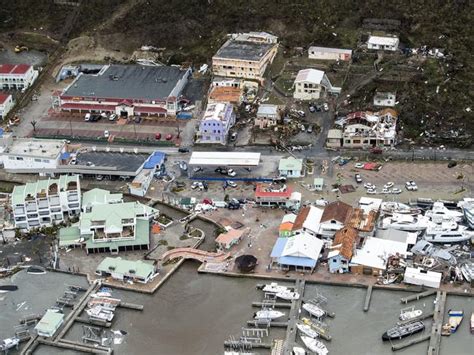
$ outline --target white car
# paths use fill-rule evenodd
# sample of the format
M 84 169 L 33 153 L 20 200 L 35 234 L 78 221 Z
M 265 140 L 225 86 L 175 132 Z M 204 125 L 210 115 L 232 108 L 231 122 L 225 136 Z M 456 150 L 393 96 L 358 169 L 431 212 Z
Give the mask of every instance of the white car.
M 236 186 L 238 185 L 234 182 L 229 180 L 227 182 L 226 180 L 227 186 L 234 188 L 238 187 Z
M 236 176 L 236 172 L 232 169 L 228 169 L 227 171 L 227 175 L 232 177 Z
M 391 191 L 392 194 L 398 194 L 402 193 L 402 190 L 398 188 L 393 188 Z
M 384 185 L 384 188 L 390 189 L 391 188 L 394 186 L 394 182 L 386 182 L 388 183 Z
M 365 183 L 364 186 L 364 188 L 369 189 L 375 189 L 376 187 L 376 186 L 370 183 Z
M 329 111 L 329 107 L 327 103 L 324 103 L 323 106 L 324 111 L 327 111 L 325 112 Z
M 104 136 L 105 138 L 109 138 L 110 136 L 110 132 L 107 130 L 104 131 Z
M 407 190 L 410 191 L 417 191 L 418 189 L 418 188 L 415 182 L 413 181 L 407 181 L 405 185 Z
M 391 190 L 386 188 L 383 188 L 382 192 L 380 193 L 385 194 L 390 194 L 391 192 Z
M 191 187 L 193 190 L 196 189 L 203 190 L 204 187 L 202 183 L 200 182 L 195 181 L 195 182 L 192 183 Z
M 377 190 L 373 189 L 368 189 L 367 192 L 367 194 L 377 194 Z
M 113 121 L 117 118 L 117 114 L 114 113 L 109 116 L 109 121 Z
M 364 167 L 364 163 L 357 163 L 353 166 L 358 169 L 362 169 Z

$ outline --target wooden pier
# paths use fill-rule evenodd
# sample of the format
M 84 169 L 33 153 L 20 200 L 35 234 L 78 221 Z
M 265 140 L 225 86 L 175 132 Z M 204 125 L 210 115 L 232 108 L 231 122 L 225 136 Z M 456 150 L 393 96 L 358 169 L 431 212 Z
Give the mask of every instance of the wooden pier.
M 266 306 L 270 306 L 273 308 L 286 308 L 290 309 L 292 305 L 291 303 L 275 303 L 257 302 L 253 302 L 251 306 L 260 308 Z
M 442 291 L 437 291 L 436 303 L 433 318 L 433 322 L 431 332 L 430 341 L 427 354 L 430 355 L 438 355 L 440 350 L 441 335 L 443 320 L 445 309 L 447 295 L 445 291 L 441 292 Z
M 103 327 L 110 328 L 112 324 L 113 323 L 99 320 L 82 318 L 81 317 L 77 317 L 75 320 L 76 322 L 85 324 L 90 325 L 100 326 Z
M 422 298 L 431 296 L 432 295 L 436 294 L 437 291 L 435 290 L 429 290 L 427 291 L 426 291 L 409 296 L 401 298 L 401 302 L 406 304 L 407 303 L 413 301 L 418 300 Z
M 270 323 L 269 321 L 269 326 L 272 327 L 280 328 L 284 328 L 288 327 L 288 322 L 281 322 L 271 321 Z M 255 320 L 251 320 L 246 322 L 248 326 L 258 327 L 265 324 L 259 322 Z
M 269 343 L 248 342 L 244 341 L 225 341 L 224 344 L 225 347 L 229 347 L 229 348 L 234 346 L 238 348 L 249 349 L 259 349 L 257 348 L 264 349 L 271 349 L 273 344 Z
M 92 347 L 76 342 L 68 341 L 64 340 L 60 341 L 55 341 L 47 340 L 42 338 L 37 340 L 38 343 L 44 345 L 62 349 L 71 350 L 80 352 L 84 353 L 104 355 L 108 355 L 112 353 L 111 349 L 104 350 L 103 348 L 99 347 Z
M 423 336 L 416 337 L 416 336 L 409 340 L 409 341 L 392 345 L 392 351 L 402 350 L 403 349 L 408 347 L 430 339 L 430 335 L 421 335 Z
M 299 293 L 300 297 L 298 300 L 293 300 L 291 308 L 289 314 L 289 318 L 285 341 L 284 346 L 284 354 L 292 354 L 292 349 L 296 342 L 297 330 L 296 324 L 299 319 L 300 312 L 302 304 L 302 298 L 304 294 L 305 286 L 305 280 L 297 279 L 295 282 L 295 290 Z
M 369 310 L 372 293 L 373 289 L 373 285 L 369 285 L 367 289 L 367 290 L 366 296 L 364 304 L 363 311 L 366 312 Z

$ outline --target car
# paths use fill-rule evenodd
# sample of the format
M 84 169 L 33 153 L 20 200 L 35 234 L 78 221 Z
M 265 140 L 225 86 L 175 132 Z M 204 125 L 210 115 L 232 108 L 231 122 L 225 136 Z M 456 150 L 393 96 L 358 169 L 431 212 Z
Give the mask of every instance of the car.
M 175 184 L 177 188 L 184 188 L 186 185 L 186 183 L 182 181 L 175 181 Z
M 418 189 L 417 184 L 413 181 L 407 181 L 405 185 L 406 189 L 409 191 L 417 191 Z
M 103 111 L 100 115 L 101 118 L 107 118 L 107 114 L 104 112 Z
M 299 116 L 303 118 L 304 117 L 306 116 L 305 112 L 301 110 L 299 110 L 295 112 L 299 115 Z
M 235 132 L 231 134 L 230 140 L 232 141 L 236 141 L 237 137 L 237 133 Z
M 214 172 L 219 173 L 223 175 L 227 175 L 227 170 L 225 168 L 219 167 L 214 170 L 216 171 Z
M 232 169 L 228 169 L 227 171 L 227 175 L 233 177 L 237 175 L 235 171 Z
M 393 188 L 391 191 L 392 194 L 401 194 L 402 192 L 402 190 L 398 188 Z
M 120 175 L 119 178 L 120 181 L 128 181 L 130 178 L 130 176 L 122 175 Z
M 301 124 L 300 126 L 301 132 L 305 132 L 306 128 L 305 128 L 304 124 Z
M 275 183 L 284 183 L 282 184 L 286 183 L 287 179 L 285 176 L 279 176 L 277 177 L 272 179 L 272 182 Z
M 316 107 L 313 105 L 309 105 L 309 111 L 312 113 L 316 112 Z
M 204 188 L 202 183 L 197 181 L 196 181 L 192 183 L 191 187 L 193 190 L 196 189 L 203 190 L 203 188 Z
M 161 133 L 156 133 L 155 135 L 155 139 L 158 140 L 160 140 L 162 136 L 161 137 Z
M 324 103 L 323 106 L 324 111 L 327 111 L 325 112 L 329 111 L 329 107 L 327 103 Z
M 195 167 L 194 169 L 193 167 L 193 172 L 196 173 L 203 170 L 201 167 Z
M 226 181 L 227 186 L 234 188 L 236 188 L 238 185 L 233 181 L 227 180 L 229 181 Z
M 375 189 L 368 189 L 367 192 L 367 194 L 377 194 L 377 190 Z
M 394 182 L 387 182 L 384 186 L 384 188 L 389 189 L 393 187 L 394 186 Z
M 167 134 L 169 135 L 166 135 L 165 139 L 168 141 L 172 139 L 173 137 L 173 135 L 171 134 Z
M 77 163 L 77 162 L 76 158 L 72 158 L 69 163 L 71 165 L 76 165 Z
M 313 131 L 313 126 L 311 125 L 309 125 L 307 129 L 307 133 L 312 133 Z
M 91 117 L 91 114 L 89 113 L 88 112 L 85 116 L 84 121 L 90 121 Z
M 102 175 L 96 175 L 95 179 L 98 181 L 100 181 L 104 180 L 104 176 Z
M 353 166 L 358 169 L 363 169 L 364 167 L 364 163 L 357 163 Z
M 358 183 L 362 183 L 362 179 L 360 174 L 355 174 L 355 181 Z
M 227 204 L 227 208 L 232 210 L 239 209 L 240 207 L 240 202 L 239 204 L 238 200 L 233 199 Z
M 206 190 L 207 192 L 208 188 L 208 183 L 206 181 L 202 181 L 201 183 L 205 191 Z
M 113 121 L 117 118 L 117 114 L 113 113 L 109 116 L 108 120 L 109 118 L 109 121 Z
M 105 130 L 104 133 L 103 132 L 105 138 L 109 138 L 110 136 L 110 132 L 107 130 Z
M 457 166 L 457 162 L 456 161 L 452 161 L 448 163 L 448 168 L 452 168 Z
M 178 150 L 179 153 L 188 153 L 190 151 L 189 148 L 185 147 L 180 147 Z
M 384 187 L 381 193 L 384 194 L 390 194 L 391 192 L 391 190 L 387 188 Z
M 188 170 L 188 167 L 186 162 L 182 161 L 180 163 L 179 161 L 179 166 L 181 170 L 186 171 Z
M 370 183 L 365 183 L 364 186 L 364 188 L 369 189 L 375 189 L 376 187 L 376 186 Z

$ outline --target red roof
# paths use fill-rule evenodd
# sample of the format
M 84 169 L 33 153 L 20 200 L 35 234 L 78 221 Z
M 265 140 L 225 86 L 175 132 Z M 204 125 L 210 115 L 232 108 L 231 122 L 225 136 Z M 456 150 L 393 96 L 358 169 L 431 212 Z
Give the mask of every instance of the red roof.
M 61 109 L 68 109 L 95 110 L 102 110 L 115 111 L 115 105 L 92 104 L 87 104 L 71 103 L 65 103 L 61 105 Z
M 164 108 L 160 107 L 152 107 L 136 106 L 134 109 L 135 112 L 148 113 L 165 113 L 168 111 Z
M 1 64 L 0 67 L 0 74 L 24 74 L 28 71 L 31 66 L 26 64 L 20 64 L 16 65 L 10 64 Z
M 291 196 L 292 190 L 290 187 L 286 187 L 285 191 L 281 191 L 271 190 L 270 186 L 266 184 L 257 184 L 255 195 L 257 197 L 277 197 L 288 198 Z
M 4 104 L 5 102 L 11 95 L 7 94 L 1 94 L 0 92 L 0 105 Z

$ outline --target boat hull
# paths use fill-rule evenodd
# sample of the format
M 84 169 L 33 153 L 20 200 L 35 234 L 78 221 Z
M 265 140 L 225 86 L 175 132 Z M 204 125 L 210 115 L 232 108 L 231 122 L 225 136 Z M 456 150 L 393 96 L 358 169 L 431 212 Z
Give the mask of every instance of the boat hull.
M 396 334 L 391 334 L 393 329 L 391 329 L 382 334 L 382 340 L 386 341 L 391 340 L 401 339 L 420 332 L 424 330 L 425 326 L 422 322 L 416 322 L 416 324 L 411 324 L 398 327 L 401 330 L 394 333 Z

